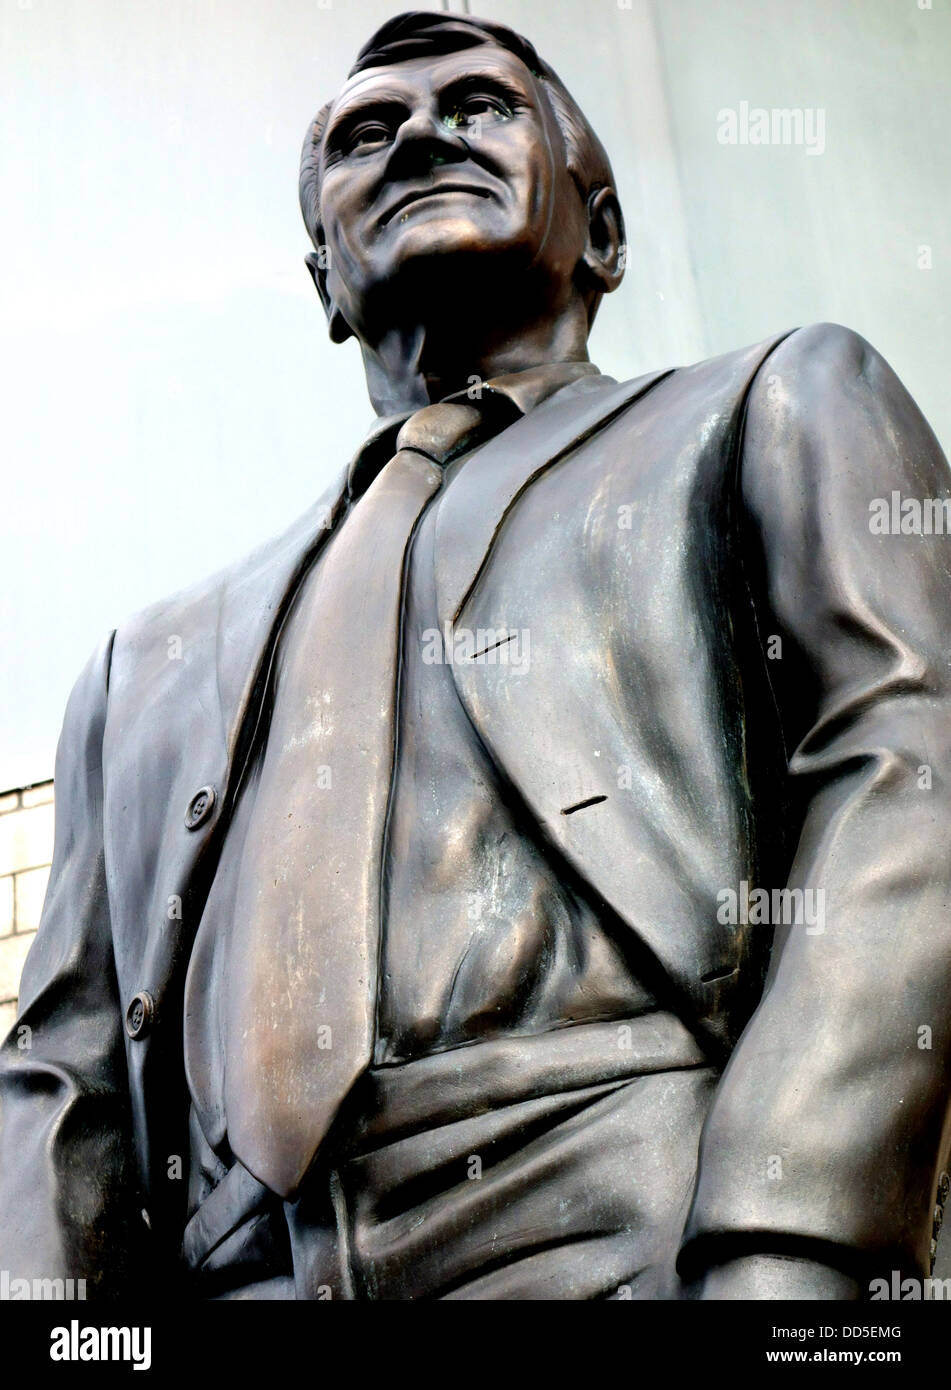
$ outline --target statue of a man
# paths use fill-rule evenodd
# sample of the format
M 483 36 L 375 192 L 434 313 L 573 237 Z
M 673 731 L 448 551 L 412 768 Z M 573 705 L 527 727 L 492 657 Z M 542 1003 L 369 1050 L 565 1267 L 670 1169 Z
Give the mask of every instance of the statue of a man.
M 197 1298 L 495 1299 L 867 1297 L 872 1278 L 927 1273 L 946 1192 L 951 1032 L 951 543 L 943 527 L 905 527 L 906 499 L 947 515 L 949 469 L 927 424 L 884 360 L 852 331 L 821 324 L 716 359 L 619 384 L 588 361 L 586 339 L 601 297 L 619 284 L 627 248 L 608 156 L 561 81 L 520 35 L 472 17 L 407 13 L 380 28 L 305 139 L 300 198 L 315 252 L 308 260 L 335 342 L 358 338 L 378 420 L 338 481 L 289 532 L 225 572 L 137 617 L 105 639 L 73 690 L 58 753 L 56 852 L 43 920 L 23 976 L 21 1014 L 0 1061 L 0 1264 L 15 1277 L 82 1277 L 99 1297 L 157 1284 Z

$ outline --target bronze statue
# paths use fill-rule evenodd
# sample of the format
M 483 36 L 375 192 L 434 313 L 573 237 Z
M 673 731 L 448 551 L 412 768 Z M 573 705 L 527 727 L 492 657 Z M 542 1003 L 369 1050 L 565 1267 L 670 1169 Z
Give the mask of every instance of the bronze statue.
M 951 944 L 951 540 L 874 524 L 876 498 L 949 499 L 949 468 L 921 414 L 882 358 L 854 332 L 828 324 L 797 330 L 713 360 L 619 384 L 589 363 L 585 341 L 601 298 L 622 279 L 625 232 L 606 153 L 566 89 L 527 41 L 496 23 L 411 12 L 383 25 L 305 139 L 300 200 L 315 250 L 308 260 L 335 342 L 358 338 L 378 421 L 338 481 L 290 531 L 227 571 L 139 616 L 103 641 L 71 695 L 58 756 L 56 853 L 43 921 L 24 973 L 21 1014 L 0 1062 L 0 1265 L 17 1277 L 82 1277 L 100 1298 L 147 1286 L 191 1298 L 495 1299 L 866 1298 L 873 1278 L 926 1277 L 947 1190 Z

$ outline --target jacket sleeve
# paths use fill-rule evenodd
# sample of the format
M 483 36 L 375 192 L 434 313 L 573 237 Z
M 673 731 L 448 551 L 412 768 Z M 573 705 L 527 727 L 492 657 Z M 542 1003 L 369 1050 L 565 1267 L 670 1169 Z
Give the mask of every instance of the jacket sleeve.
M 739 493 L 745 519 L 744 550 L 762 646 L 777 636 L 767 667 L 786 746 L 795 849 L 786 887 L 811 891 L 811 920 L 777 927 L 765 992 L 724 1073 L 702 1139 L 697 1186 L 680 1263 L 687 1276 L 730 1262 L 740 1276 L 746 1263 L 773 1256 L 768 1296 L 797 1296 L 803 1271 L 823 1266 L 851 1276 L 855 1296 L 870 1297 L 870 1281 L 895 1271 L 927 1277 L 937 1210 L 946 1194 L 951 1063 L 951 533 L 951 476 L 933 433 L 889 366 L 862 338 L 837 326 L 821 325 L 795 333 L 769 356 L 750 393 L 740 464 Z M 905 534 L 890 534 L 896 495 L 938 507 L 905 507 Z M 777 1293 L 776 1269 L 786 1270 L 785 1293 Z M 738 1277 L 736 1297 L 753 1291 Z
M 129 1292 L 130 1254 L 147 1237 L 131 1161 L 128 1091 L 122 1016 L 117 993 L 104 865 L 102 747 L 112 637 L 99 647 L 76 684 L 68 704 L 55 765 L 55 845 L 49 885 L 38 932 L 23 970 L 18 1021 L 0 1049 L 0 1266 L 13 1279 L 86 1279 L 87 1298 Z

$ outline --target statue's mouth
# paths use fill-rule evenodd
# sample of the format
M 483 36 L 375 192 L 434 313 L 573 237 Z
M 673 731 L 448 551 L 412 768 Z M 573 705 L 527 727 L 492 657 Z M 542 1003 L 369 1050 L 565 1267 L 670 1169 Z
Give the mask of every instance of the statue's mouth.
M 409 205 L 423 199 L 450 193 L 463 193 L 485 198 L 491 196 L 489 190 L 466 184 L 447 182 L 429 186 L 409 192 L 401 198 L 378 219 L 381 227 L 386 225 Z

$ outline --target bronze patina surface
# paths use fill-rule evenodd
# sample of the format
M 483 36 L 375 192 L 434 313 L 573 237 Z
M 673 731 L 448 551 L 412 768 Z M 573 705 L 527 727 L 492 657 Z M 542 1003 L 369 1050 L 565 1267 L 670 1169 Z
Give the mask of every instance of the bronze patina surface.
M 120 626 L 93 655 L 69 701 L 56 766 L 56 851 L 42 923 L 23 975 L 20 1019 L 0 1053 L 0 1266 L 14 1278 L 86 1278 L 91 1297 L 154 1289 L 190 1298 L 499 1299 L 866 1298 L 874 1278 L 927 1277 L 948 1188 L 951 1008 L 951 539 L 943 528 L 893 524 L 896 494 L 939 518 L 951 495 L 948 465 L 920 412 L 882 357 L 851 330 L 828 324 L 791 330 L 722 357 L 619 384 L 588 361 L 587 338 L 602 296 L 618 287 L 629 250 L 607 155 L 560 80 L 520 35 L 469 16 L 412 13 L 387 21 L 305 138 L 300 191 L 314 280 L 335 342 L 359 340 L 377 423 L 333 485 L 289 531 L 236 565 Z

